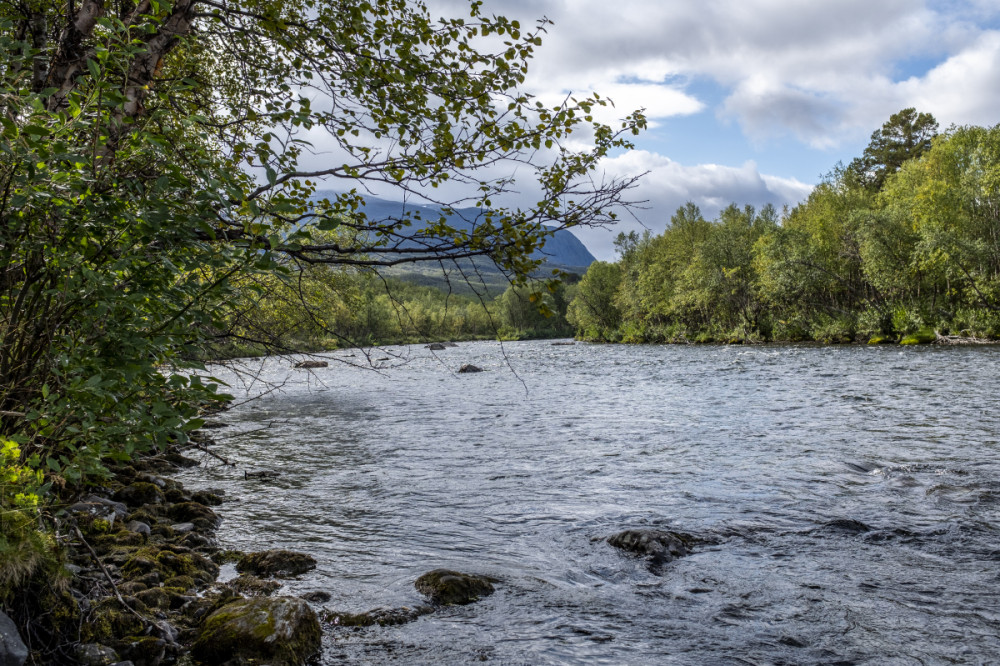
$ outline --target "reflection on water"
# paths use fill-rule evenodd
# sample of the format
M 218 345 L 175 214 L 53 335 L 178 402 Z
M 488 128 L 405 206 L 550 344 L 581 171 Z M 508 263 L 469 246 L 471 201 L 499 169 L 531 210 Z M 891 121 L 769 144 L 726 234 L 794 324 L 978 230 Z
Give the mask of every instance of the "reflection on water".
M 224 546 L 246 550 L 285 547 L 307 551 L 321 562 L 317 570 L 287 585 L 292 594 L 323 588 L 334 596 L 326 607 L 352 612 L 420 604 L 413 580 L 430 569 L 444 567 L 499 577 L 498 593 L 472 606 L 449 608 L 403 626 L 328 632 L 323 663 L 721 663 L 844 663 L 985 662 L 1000 654 L 1000 607 L 996 600 L 1000 554 L 1000 411 L 997 404 L 1000 348 L 720 347 L 553 346 L 548 341 L 510 344 L 470 343 L 434 353 L 421 347 L 394 349 L 379 373 L 338 363 L 313 372 L 290 369 L 288 361 L 268 361 L 262 378 L 285 386 L 224 415 L 231 427 L 217 432 L 223 454 L 240 462 L 240 472 L 214 466 L 188 473 L 187 484 L 224 487 L 231 501 L 220 508 Z M 623 556 L 601 540 L 617 531 L 638 526 L 667 527 L 703 538 L 695 553 L 652 573 L 643 562 Z M 276 482 L 244 482 L 243 468 L 281 470 Z M 463 363 L 475 363 L 487 373 L 455 375 Z

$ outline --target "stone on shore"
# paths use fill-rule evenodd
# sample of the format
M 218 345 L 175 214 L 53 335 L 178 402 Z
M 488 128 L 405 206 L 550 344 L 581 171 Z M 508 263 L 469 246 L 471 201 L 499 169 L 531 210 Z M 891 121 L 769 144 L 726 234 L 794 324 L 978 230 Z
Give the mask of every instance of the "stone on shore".
M 29 653 L 13 621 L 4 613 L 0 610 L 0 666 L 22 666 L 25 662 Z
M 289 597 L 257 597 L 231 602 L 212 613 L 206 618 L 199 635 L 192 648 L 192 654 L 197 660 L 210 665 L 221 664 L 241 658 L 250 663 L 265 663 L 274 666 L 297 666 L 305 663 L 320 650 L 321 630 L 315 611 L 303 600 Z

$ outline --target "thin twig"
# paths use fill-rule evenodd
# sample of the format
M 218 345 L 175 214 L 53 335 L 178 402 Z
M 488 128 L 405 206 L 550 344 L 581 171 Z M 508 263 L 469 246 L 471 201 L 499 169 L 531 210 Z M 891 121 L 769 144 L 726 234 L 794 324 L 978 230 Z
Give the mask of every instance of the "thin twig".
M 95 551 L 83 536 L 78 526 L 74 526 L 74 530 L 77 537 L 85 546 L 101 570 L 113 590 L 115 595 L 122 606 L 142 621 L 145 626 L 150 626 L 148 620 L 131 607 L 124 599 L 113 579 Z
M 189 443 L 195 448 L 215 458 L 220 461 L 225 465 L 235 467 L 236 463 L 228 461 L 227 459 L 215 453 L 202 444 L 193 441 Z

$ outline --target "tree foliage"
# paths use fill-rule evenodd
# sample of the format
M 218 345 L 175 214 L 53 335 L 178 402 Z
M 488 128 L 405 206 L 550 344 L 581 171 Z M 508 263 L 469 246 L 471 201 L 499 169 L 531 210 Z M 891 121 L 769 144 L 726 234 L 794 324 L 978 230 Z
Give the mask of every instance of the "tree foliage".
M 901 152 L 879 163 L 890 168 L 877 189 L 858 177 L 855 167 L 835 169 L 800 205 L 780 217 L 773 208 L 728 207 L 712 222 L 705 221 L 693 203 L 679 209 L 662 235 L 622 237 L 620 261 L 615 265 L 595 265 L 581 283 L 581 287 L 612 273 L 622 276 L 609 297 L 584 300 L 582 287 L 569 309 L 579 337 L 628 341 L 688 341 L 809 340 L 844 342 L 876 336 L 900 337 L 930 326 L 941 332 L 1000 338 L 1000 127 L 959 127 L 925 143 L 934 119 L 905 109 L 876 132 L 883 144 L 896 135 Z M 601 318 L 618 326 L 594 326 Z
M 931 148 L 933 138 L 937 135 L 938 124 L 932 114 L 919 112 L 911 107 L 893 114 L 886 123 L 872 134 L 871 139 L 862 156 L 852 161 L 850 170 L 855 177 L 868 188 L 877 191 L 881 189 L 889 176 L 899 170 L 905 162 L 916 158 Z
M 267 320 L 267 312 L 239 317 L 236 305 L 254 307 L 254 293 L 285 293 L 310 266 L 334 266 L 317 284 L 336 291 L 345 271 L 423 261 L 452 262 L 478 256 L 492 261 L 519 285 L 539 266 L 530 256 L 553 229 L 609 222 L 633 180 L 604 180 L 596 170 L 602 157 L 622 148 L 646 123 L 638 112 L 612 127 L 594 121 L 593 111 L 609 102 L 595 95 L 546 106 L 521 90 L 527 66 L 548 24 L 527 25 L 485 12 L 480 2 L 469 2 L 465 17 L 435 19 L 421 2 L 402 0 L 257 0 L 237 3 L 226 0 L 33 0 L 0 3 L 0 439 L 16 442 L 22 461 L 35 461 L 55 485 L 91 481 L 107 461 L 184 440 L 201 415 L 226 401 L 198 361 L 252 317 Z M 422 219 L 417 212 L 386 220 L 368 218 L 363 193 L 377 190 L 432 202 L 445 213 Z M 378 316 L 386 311 L 378 297 L 362 287 L 344 302 Z M 503 207 L 501 196 L 519 187 L 532 191 L 536 205 L 526 209 Z M 463 205 L 479 212 L 459 225 L 447 216 Z M 320 187 L 346 192 L 319 198 Z M 314 303 L 323 293 L 297 295 Z

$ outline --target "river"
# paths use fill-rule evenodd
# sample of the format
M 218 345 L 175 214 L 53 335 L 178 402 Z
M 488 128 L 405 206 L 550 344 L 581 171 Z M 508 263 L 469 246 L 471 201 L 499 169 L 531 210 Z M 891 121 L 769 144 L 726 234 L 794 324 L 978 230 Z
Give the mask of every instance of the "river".
M 620 664 L 985 663 L 1000 656 L 1000 348 L 763 346 L 758 347 L 561 345 L 537 341 L 518 343 L 467 343 L 435 353 L 421 346 L 373 350 L 370 363 L 359 351 L 332 352 L 328 369 L 292 370 L 288 360 L 246 361 L 255 381 L 216 369 L 238 395 L 266 393 L 224 414 L 216 450 L 239 463 L 237 471 L 211 462 L 185 475 L 186 485 L 224 488 L 222 546 L 249 551 L 280 547 L 309 552 L 320 562 L 316 570 L 286 584 L 285 592 L 328 591 L 327 609 L 355 612 L 422 604 L 412 582 L 425 571 L 442 567 L 499 578 L 496 593 L 472 605 L 446 608 L 405 625 L 360 630 L 332 628 L 325 634 L 322 664 Z M 680 531 L 699 539 L 692 554 L 652 571 L 644 560 L 620 553 L 604 541 L 620 530 L 645 526 Z M 279 470 L 275 481 L 244 481 L 242 470 Z M 463 363 L 477 364 L 485 373 L 455 374 Z

